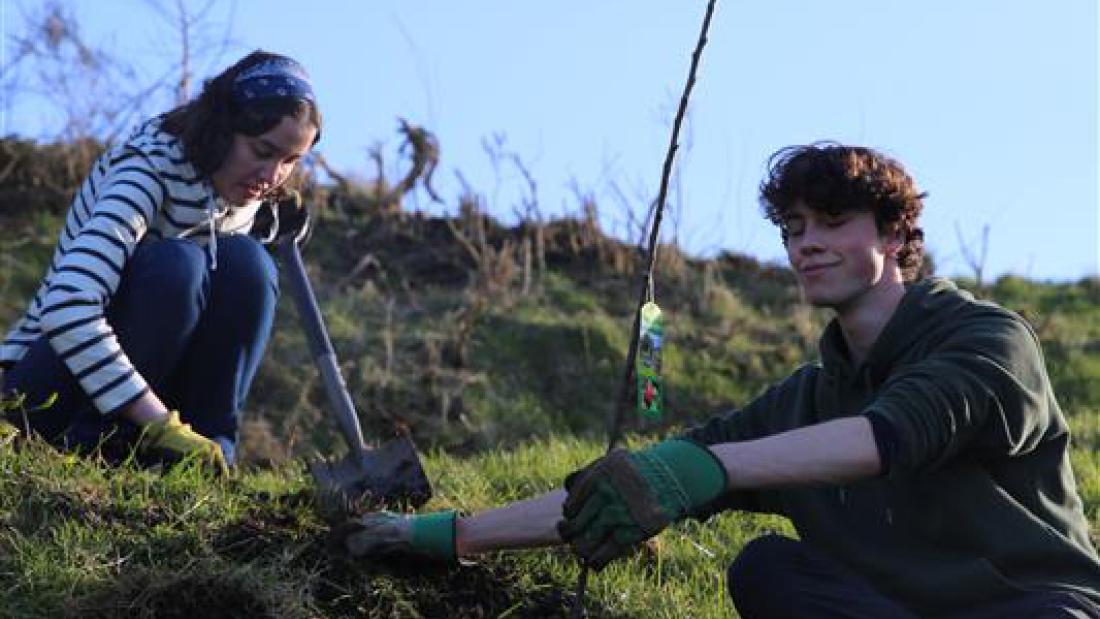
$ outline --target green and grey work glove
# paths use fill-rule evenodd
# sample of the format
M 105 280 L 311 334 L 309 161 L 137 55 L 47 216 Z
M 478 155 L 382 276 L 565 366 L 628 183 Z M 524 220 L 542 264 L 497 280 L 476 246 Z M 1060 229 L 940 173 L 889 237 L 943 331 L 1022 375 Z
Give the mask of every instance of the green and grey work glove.
M 217 443 L 192 430 L 190 425 L 181 422 L 177 411 L 171 411 L 163 420 L 152 422 L 144 426 L 137 443 L 138 451 L 149 456 L 175 461 L 180 461 L 190 458 L 195 458 L 204 464 L 212 467 L 220 474 L 228 474 L 228 467 L 222 449 Z
M 456 512 L 450 510 L 423 514 L 402 514 L 385 511 L 370 513 L 341 525 L 333 533 L 335 541 L 352 556 L 372 558 L 387 557 L 401 557 L 411 559 L 453 563 L 457 561 L 455 543 Z
M 635 452 L 617 449 L 568 477 L 564 483 L 568 494 L 563 506 L 564 519 L 557 524 L 559 533 L 585 565 L 599 570 L 612 560 L 628 553 L 639 543 L 657 534 L 671 523 L 681 519 L 718 497 L 725 489 L 727 482 L 725 470 L 716 457 L 707 449 L 687 440 L 671 439 Z

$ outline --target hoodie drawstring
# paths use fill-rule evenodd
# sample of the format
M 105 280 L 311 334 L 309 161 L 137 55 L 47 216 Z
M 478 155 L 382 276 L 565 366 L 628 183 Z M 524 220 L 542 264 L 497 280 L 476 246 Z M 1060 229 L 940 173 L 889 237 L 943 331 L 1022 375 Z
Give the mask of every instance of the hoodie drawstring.
M 210 260 L 210 271 L 217 271 L 217 242 L 218 244 L 217 234 L 216 217 L 219 211 L 219 201 L 212 183 L 207 179 L 205 186 L 207 193 L 207 220 L 209 235 L 207 250 Z
M 217 239 L 215 219 L 215 202 L 212 198 L 208 203 L 207 213 L 208 217 L 209 233 L 208 252 L 211 262 L 210 271 L 216 271 L 217 267 Z

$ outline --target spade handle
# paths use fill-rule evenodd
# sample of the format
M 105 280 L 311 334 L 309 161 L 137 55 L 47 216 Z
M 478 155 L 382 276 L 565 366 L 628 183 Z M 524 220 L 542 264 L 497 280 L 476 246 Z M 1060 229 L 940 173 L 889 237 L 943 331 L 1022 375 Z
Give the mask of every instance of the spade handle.
M 338 365 L 336 357 L 315 296 L 304 267 L 297 241 L 288 235 L 277 242 L 278 252 L 288 277 L 302 327 L 306 335 L 314 362 L 320 372 L 327 398 L 336 416 L 340 430 L 350 449 L 360 458 L 366 454 L 365 442 L 357 413 Z

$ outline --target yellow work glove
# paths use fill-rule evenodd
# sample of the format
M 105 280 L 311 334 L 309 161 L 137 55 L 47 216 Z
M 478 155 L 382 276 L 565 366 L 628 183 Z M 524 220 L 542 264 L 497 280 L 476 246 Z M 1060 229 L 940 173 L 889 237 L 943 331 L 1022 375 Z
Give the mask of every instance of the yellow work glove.
M 0 445 L 7 445 L 13 443 L 15 440 L 21 433 L 18 427 L 3 418 L 0 418 Z
M 164 420 L 152 422 L 144 426 L 137 445 L 138 450 L 144 454 L 165 457 L 174 461 L 178 461 L 193 457 L 207 465 L 213 466 L 217 472 L 224 475 L 228 473 L 228 466 L 220 446 L 215 442 L 193 431 L 189 424 L 181 423 L 178 411 L 171 411 Z

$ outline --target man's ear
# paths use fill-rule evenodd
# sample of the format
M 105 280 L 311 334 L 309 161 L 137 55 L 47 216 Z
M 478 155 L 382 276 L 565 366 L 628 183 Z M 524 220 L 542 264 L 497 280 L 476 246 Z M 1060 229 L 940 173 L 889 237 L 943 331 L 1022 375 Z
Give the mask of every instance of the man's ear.
M 884 253 L 896 259 L 905 242 L 904 236 L 899 228 L 895 227 L 884 234 Z

